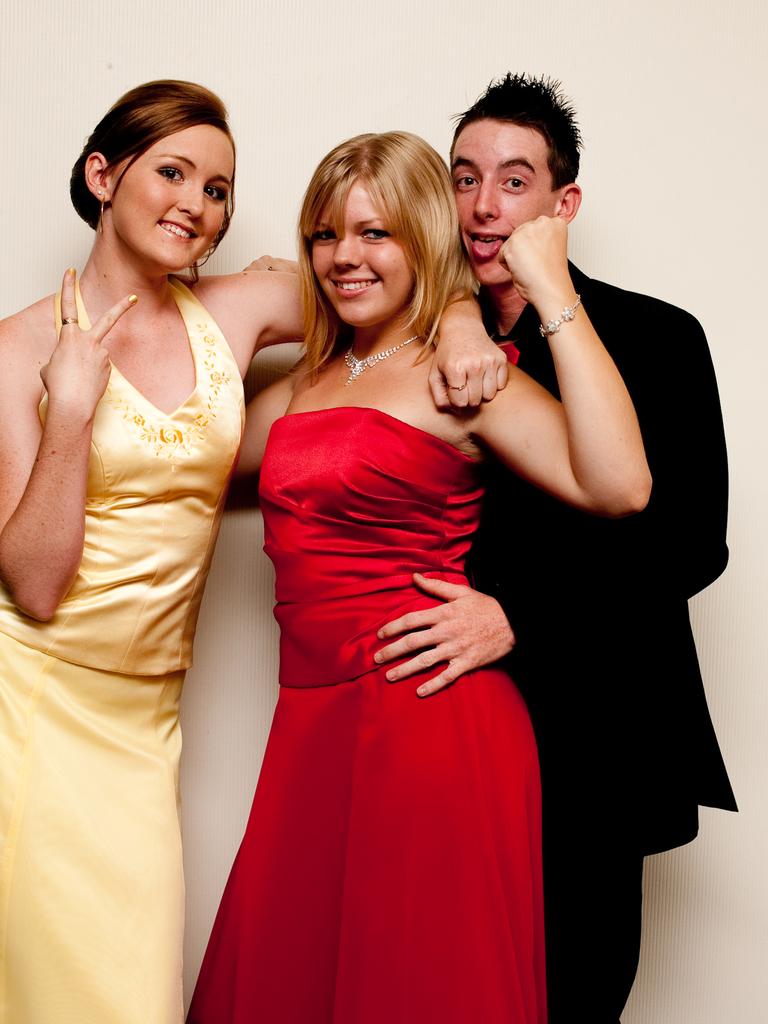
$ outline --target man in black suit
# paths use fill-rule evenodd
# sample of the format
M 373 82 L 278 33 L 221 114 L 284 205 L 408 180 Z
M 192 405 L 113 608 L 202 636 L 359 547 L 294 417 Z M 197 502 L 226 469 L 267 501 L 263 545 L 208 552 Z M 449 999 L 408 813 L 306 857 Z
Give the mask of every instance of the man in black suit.
M 698 805 L 737 809 L 707 709 L 688 615 L 687 600 L 718 577 L 726 565 L 727 464 L 721 414 L 712 363 L 702 329 L 691 315 L 664 302 L 592 280 L 572 265 L 572 282 L 597 332 L 622 372 L 638 413 L 655 485 L 646 511 L 624 520 L 599 520 L 565 506 L 503 469 L 490 470 L 484 523 L 472 553 L 476 591 L 425 580 L 423 586 L 446 602 L 428 618 L 391 623 L 379 635 L 400 638 L 384 648 L 382 661 L 420 653 L 391 671 L 397 680 L 431 663 L 449 662 L 435 680 L 434 690 L 474 668 L 508 654 L 508 668 L 527 700 L 538 741 L 542 776 L 549 1013 L 551 1024 L 616 1024 L 628 996 L 639 958 L 643 857 L 691 841 L 698 831 Z M 452 149 L 452 171 L 463 240 L 479 284 L 487 329 L 498 340 L 512 340 L 519 355 L 519 366 L 557 395 L 552 358 L 534 309 L 519 296 L 498 251 L 518 224 L 541 215 L 574 219 L 582 199 L 577 179 L 581 141 L 572 109 L 553 82 L 509 74 L 490 88 L 459 120 Z M 447 381 L 459 393 L 465 381 Z

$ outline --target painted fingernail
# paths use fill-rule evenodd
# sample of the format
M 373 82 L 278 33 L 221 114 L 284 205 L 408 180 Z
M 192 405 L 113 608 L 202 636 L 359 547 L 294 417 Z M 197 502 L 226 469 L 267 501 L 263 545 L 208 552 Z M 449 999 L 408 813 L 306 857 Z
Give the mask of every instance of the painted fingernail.
M 128 297 L 128 301 L 132 304 L 136 303 L 138 301 L 138 297 L 136 294 L 132 294 Z

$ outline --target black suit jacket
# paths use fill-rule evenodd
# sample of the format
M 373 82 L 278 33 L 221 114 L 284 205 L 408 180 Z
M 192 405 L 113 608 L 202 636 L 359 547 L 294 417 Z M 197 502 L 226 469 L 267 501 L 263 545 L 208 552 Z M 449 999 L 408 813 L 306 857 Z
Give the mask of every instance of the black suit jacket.
M 501 468 L 490 468 L 484 517 L 470 563 L 476 586 L 500 600 L 518 639 L 507 666 L 527 700 L 539 744 L 547 842 L 579 841 L 586 827 L 595 841 L 611 837 L 648 853 L 685 843 L 697 834 L 699 804 L 737 809 L 709 715 L 688 616 L 687 599 L 716 579 L 726 566 L 727 468 L 723 426 L 714 372 L 704 333 L 695 319 L 675 306 L 590 279 L 571 266 L 573 282 L 598 333 L 619 368 L 635 403 L 654 481 L 649 506 L 640 514 L 620 520 L 603 519 L 572 509 Z M 549 346 L 539 334 L 535 309 L 527 306 L 511 336 L 520 348 L 519 366 L 557 396 L 557 384 Z

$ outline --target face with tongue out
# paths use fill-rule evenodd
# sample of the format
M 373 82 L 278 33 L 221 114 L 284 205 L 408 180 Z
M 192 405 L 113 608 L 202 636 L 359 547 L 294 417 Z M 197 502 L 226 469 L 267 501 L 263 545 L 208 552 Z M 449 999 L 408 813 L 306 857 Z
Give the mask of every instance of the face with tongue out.
M 503 244 L 516 227 L 539 216 L 565 216 L 569 222 L 578 210 L 581 190 L 574 184 L 553 190 L 551 173 L 548 166 L 548 145 L 540 131 L 520 125 L 491 119 L 484 119 L 469 124 L 459 135 L 454 146 L 451 169 L 463 243 L 477 280 L 484 286 L 512 285 L 510 274 L 498 257 Z

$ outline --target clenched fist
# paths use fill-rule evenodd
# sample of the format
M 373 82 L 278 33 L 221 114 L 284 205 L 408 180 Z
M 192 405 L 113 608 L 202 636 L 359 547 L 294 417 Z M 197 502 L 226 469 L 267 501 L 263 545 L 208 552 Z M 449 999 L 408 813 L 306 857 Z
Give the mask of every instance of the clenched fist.
M 565 218 L 540 216 L 517 227 L 503 244 L 498 257 L 499 261 L 507 267 L 513 279 L 516 290 L 525 299 L 535 305 L 537 309 L 553 304 L 559 308 L 574 294 L 567 263 L 567 224 Z

